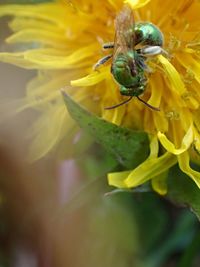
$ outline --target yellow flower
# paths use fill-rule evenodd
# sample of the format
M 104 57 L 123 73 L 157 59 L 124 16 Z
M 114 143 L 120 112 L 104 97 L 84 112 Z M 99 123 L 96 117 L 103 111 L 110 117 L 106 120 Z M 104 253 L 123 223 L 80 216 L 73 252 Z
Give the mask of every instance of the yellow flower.
M 143 130 L 149 134 L 150 142 L 150 153 L 148 158 L 134 170 L 108 174 L 109 185 L 125 188 L 135 187 L 151 179 L 153 188 L 161 194 L 166 194 L 165 178 L 170 167 L 178 163 L 181 170 L 194 180 L 200 189 L 200 173 L 190 167 L 191 160 L 200 165 L 200 50 L 200 35 L 199 18 L 200 2 L 196 0 L 167 0 L 160 4 L 160 0 L 107 0 L 103 1 L 79 0 L 76 1 L 57 1 L 53 3 L 34 5 L 24 5 L 0 6 L 0 16 L 10 15 L 15 16 L 9 25 L 14 33 L 6 39 L 7 43 L 14 46 L 19 43 L 26 44 L 26 49 L 11 53 L 3 51 L 0 55 L 0 61 L 8 62 L 24 68 L 38 70 L 38 76 L 28 84 L 25 98 L 20 101 L 19 111 L 31 107 L 37 108 L 41 113 L 40 117 L 31 130 L 35 137 L 32 146 L 32 158 L 37 159 L 45 155 L 58 143 L 69 135 L 73 127 L 73 123 L 66 110 L 60 94 L 60 88 L 67 86 L 68 90 L 78 102 L 82 103 L 103 118 L 113 123 L 131 128 L 135 130 Z M 163 33 L 165 38 L 164 48 L 169 54 L 169 58 L 159 55 L 149 62 L 153 72 L 148 75 L 149 84 L 142 98 L 153 106 L 160 107 L 160 112 L 152 110 L 136 99 L 134 99 L 127 104 L 111 110 L 103 109 L 123 101 L 119 89 L 110 72 L 110 62 L 99 68 L 98 72 L 92 70 L 92 66 L 107 53 L 102 51 L 101 46 L 103 42 L 114 41 L 114 19 L 126 1 L 134 8 L 135 21 L 150 21 L 159 27 Z

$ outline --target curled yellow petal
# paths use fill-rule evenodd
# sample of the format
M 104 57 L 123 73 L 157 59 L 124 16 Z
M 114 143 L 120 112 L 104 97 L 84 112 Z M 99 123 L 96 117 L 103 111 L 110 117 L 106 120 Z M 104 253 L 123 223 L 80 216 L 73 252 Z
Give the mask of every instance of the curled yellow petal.
M 112 186 L 113 186 L 120 188 L 127 188 L 127 186 L 124 182 L 131 172 L 132 171 L 126 171 L 122 172 L 110 173 L 108 175 L 108 184 Z
M 159 146 L 157 137 L 156 136 L 156 135 L 148 137 L 150 138 L 150 154 L 148 158 L 156 158 L 158 154 L 159 150 Z
M 111 185 L 121 188 L 127 188 L 127 185 L 125 184 L 125 180 L 128 178 L 132 171 L 126 171 L 122 172 L 112 173 L 108 174 L 108 183 Z M 149 137 L 150 139 L 150 154 L 148 158 L 149 159 L 156 158 L 158 153 L 158 149 L 159 149 L 157 137 L 154 135 Z
M 193 180 L 200 189 L 200 172 L 193 170 L 190 166 L 189 162 L 190 160 L 188 152 L 187 151 L 182 154 L 178 156 L 178 161 L 180 169 L 185 173 L 191 178 L 193 179 Z
M 198 129 L 194 129 L 194 146 L 198 154 L 200 155 L 200 133 L 196 130 Z
M 122 105 L 121 107 L 117 109 L 113 109 L 112 111 L 109 110 L 105 110 L 103 115 L 102 116 L 103 119 L 110 121 L 114 124 L 119 125 L 121 125 L 123 117 L 124 117 L 125 111 L 125 109 Z
M 156 158 L 150 159 L 149 158 L 132 171 L 113 173 L 108 174 L 108 183 L 116 187 L 123 188 L 132 188 L 138 186 L 155 177 L 156 177 L 164 172 L 165 172 L 171 167 L 176 164 L 177 160 L 175 156 L 172 154 L 168 152 L 165 153 L 165 154 L 160 157 Z
M 141 164 L 133 170 L 129 171 L 113 173 L 108 174 L 108 183 L 111 185 L 121 188 L 130 188 L 135 187 L 151 179 L 160 175 L 164 172 L 165 172 L 172 166 L 177 162 L 177 160 L 175 156 L 168 152 L 161 156 L 162 157 L 157 157 L 159 147 L 158 146 L 158 142 L 156 136 L 153 136 L 150 143 L 150 154 L 148 158 Z
M 165 153 L 165 154 L 160 157 L 151 159 L 148 159 L 141 164 L 131 172 L 124 182 L 127 188 L 135 187 L 157 176 L 166 171 L 175 164 L 176 164 L 177 160 L 175 156 L 168 152 Z
M 159 131 L 158 134 L 158 138 L 163 147 L 169 152 L 175 155 L 178 155 L 184 152 L 189 148 L 193 141 L 194 137 L 193 130 L 193 126 L 191 125 L 188 130 L 184 137 L 183 137 L 181 146 L 180 148 L 176 148 L 174 144 L 167 138 L 165 134 L 164 134 Z
M 165 172 L 153 178 L 151 183 L 152 185 L 153 190 L 158 193 L 158 194 L 163 195 L 167 194 L 167 185 L 166 178 L 167 180 L 168 171 Z

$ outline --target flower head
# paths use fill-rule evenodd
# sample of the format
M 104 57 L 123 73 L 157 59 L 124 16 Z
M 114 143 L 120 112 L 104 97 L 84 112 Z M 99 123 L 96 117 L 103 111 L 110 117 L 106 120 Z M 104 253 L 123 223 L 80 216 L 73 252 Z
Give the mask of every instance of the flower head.
M 31 130 L 35 137 L 32 147 L 32 154 L 35 159 L 43 156 L 70 133 L 73 123 L 68 115 L 60 95 L 60 88 L 66 87 L 78 102 L 82 103 L 103 118 L 116 124 L 147 132 L 150 138 L 150 153 L 148 158 L 134 170 L 109 174 L 108 178 L 111 185 L 126 188 L 137 186 L 151 179 L 154 189 L 163 195 L 166 191 L 164 180 L 170 167 L 178 163 L 181 170 L 193 179 L 200 188 L 200 173 L 190 167 L 191 160 L 200 163 L 200 72 L 199 54 L 200 40 L 199 15 L 200 2 L 196 0 L 176 1 L 167 0 L 160 5 L 160 0 L 137 0 L 117 1 L 107 0 L 102 2 L 87 0 L 67 2 L 59 1 L 46 4 L 20 6 L 16 5 L 0 7 L 0 16 L 11 15 L 15 17 L 10 23 L 10 27 L 14 33 L 6 39 L 8 45 L 24 44 L 25 49 L 12 52 L 1 52 L 0 61 L 8 62 L 24 68 L 38 70 L 38 76 L 28 84 L 26 95 L 19 110 L 29 107 L 33 107 L 41 110 L 41 115 Z M 160 111 L 155 111 L 146 106 L 135 98 L 127 104 L 111 110 L 105 110 L 105 108 L 122 102 L 123 98 L 119 90 L 119 86 L 114 80 L 110 72 L 110 63 L 108 62 L 97 71 L 92 70 L 92 66 L 102 57 L 108 54 L 101 49 L 102 43 L 113 41 L 115 32 L 114 23 L 115 18 L 125 2 L 133 8 L 135 21 L 148 21 L 154 23 L 162 31 L 165 40 L 164 47 L 169 56 L 157 55 L 147 62 L 151 71 L 148 75 L 148 86 L 141 98 L 149 104 L 160 108 Z

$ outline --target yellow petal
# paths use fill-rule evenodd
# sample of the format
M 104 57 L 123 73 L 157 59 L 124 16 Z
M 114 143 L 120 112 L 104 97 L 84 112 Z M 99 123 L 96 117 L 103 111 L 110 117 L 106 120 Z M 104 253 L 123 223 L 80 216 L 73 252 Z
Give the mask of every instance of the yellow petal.
M 58 25 L 51 23 L 48 22 L 50 21 L 42 20 L 37 20 L 33 18 L 27 17 L 29 18 L 21 17 L 14 17 L 13 20 L 8 23 L 9 27 L 10 29 L 11 27 L 12 32 L 17 32 L 21 30 L 30 29 L 40 29 L 45 30 L 49 32 L 55 33 L 59 33 L 62 35 L 64 35 L 65 31 L 63 28 L 59 28 Z
M 200 172 L 193 170 L 190 166 L 189 162 L 190 160 L 188 152 L 186 151 L 186 152 L 182 153 L 184 154 L 178 155 L 178 161 L 180 169 L 185 173 L 191 178 L 193 179 L 193 180 L 200 189 Z
M 121 188 L 130 188 L 135 187 L 167 171 L 170 167 L 174 165 L 177 161 L 176 157 L 170 153 L 166 153 L 160 157 L 157 158 L 158 151 L 159 147 L 158 146 L 158 142 L 156 136 L 151 137 L 150 148 L 150 154 L 148 158 L 136 168 L 134 170 L 130 171 L 121 172 L 113 173 L 108 174 L 108 183 L 111 185 Z
M 108 174 L 108 183 L 116 187 L 123 188 L 130 188 L 138 186 L 151 179 L 165 172 L 171 167 L 176 164 L 177 160 L 175 156 L 168 152 L 165 153 L 165 154 L 160 157 L 156 158 L 150 159 L 149 158 L 132 171 L 121 172 L 113 173 Z
M 152 187 L 154 191 L 161 195 L 165 195 L 167 192 L 167 185 L 166 178 L 167 180 L 168 171 L 165 172 L 153 178 L 151 184 L 152 182 Z
M 130 4 L 133 9 L 135 9 L 140 8 L 144 6 L 152 0 L 125 0 L 124 3 L 126 3 Z
M 126 171 L 122 172 L 110 173 L 108 175 L 108 184 L 112 186 L 114 186 L 120 188 L 127 188 L 127 186 L 124 182 L 131 172 L 132 171 Z
M 108 183 L 111 185 L 121 188 L 127 188 L 127 186 L 124 181 L 126 180 L 129 175 L 130 175 L 132 171 L 123 171 L 125 172 L 112 173 L 108 174 Z M 157 136 L 150 136 L 150 154 L 148 158 L 156 158 L 158 153 L 159 146 L 158 145 L 158 141 L 156 137 Z
M 39 43 L 45 45 L 50 45 L 54 47 L 55 48 L 61 48 L 66 49 L 67 45 L 66 41 L 68 40 L 63 36 L 60 34 L 50 32 L 46 30 L 32 29 L 24 29 L 26 30 L 22 30 L 10 36 L 6 39 L 6 42 L 11 44 L 12 43 L 21 43 L 23 39 L 23 43 Z
M 37 160 L 47 154 L 55 145 L 57 143 L 65 136 L 67 136 L 67 132 L 71 131 L 73 124 L 74 126 L 73 121 L 67 113 L 66 107 L 63 104 L 63 106 L 56 108 L 51 108 L 44 113 L 33 126 L 32 129 L 32 134 L 36 136 L 35 137 L 31 145 L 30 152 L 29 161 L 33 161 Z M 51 123 L 49 123 L 49 118 L 51 118 Z M 54 127 L 51 126 L 53 125 Z
M 24 58 L 24 53 L 22 52 L 12 53 L 8 53 L 4 52 L 6 53 L 0 53 L 0 60 L 1 62 L 10 63 L 17 66 L 27 69 L 32 69 L 37 68 L 38 65 L 34 63 L 30 62 L 25 59 Z
M 153 118 L 154 124 L 157 130 L 159 129 L 162 132 L 166 132 L 168 131 L 169 123 L 165 115 L 164 117 L 162 112 L 156 112 L 154 113 L 153 114 Z
M 117 10 L 119 6 L 118 5 L 115 0 L 108 0 L 108 1 L 112 7 L 113 8 Z
M 195 149 L 200 156 L 200 134 L 196 128 L 194 130 L 194 145 Z
M 172 87 L 177 93 L 181 94 L 185 93 L 186 89 L 184 84 L 180 76 L 180 75 L 173 65 L 163 56 L 161 55 L 159 55 L 158 58 L 163 67 L 168 78 Z
M 193 141 L 194 134 L 193 133 L 193 126 L 191 125 L 188 130 L 184 137 L 183 136 L 181 147 L 177 149 L 174 144 L 170 141 L 169 140 L 166 136 L 166 135 L 160 132 L 158 132 L 158 136 L 159 140 L 164 148 L 169 152 L 175 155 L 178 155 L 184 152 L 189 148 Z
M 156 136 L 157 135 L 154 135 L 149 137 L 150 139 L 150 154 L 148 158 L 156 158 L 158 156 L 159 148 L 158 140 Z
M 74 86 L 91 86 L 97 84 L 103 80 L 106 79 L 107 76 L 111 74 L 109 73 L 107 68 L 104 69 L 106 70 L 99 72 L 95 71 L 90 74 L 89 75 L 79 79 L 71 81 L 71 85 Z
M 63 27 L 67 25 L 63 25 L 64 23 L 63 19 L 65 18 L 66 21 L 66 11 L 67 10 L 63 9 L 63 6 L 58 4 L 59 3 L 45 3 L 47 4 L 33 5 L 1 5 L 0 8 L 0 16 L 10 15 L 13 16 L 18 16 L 44 20 L 51 22 Z
M 158 107 L 160 106 L 161 99 L 163 94 L 163 81 L 161 79 L 160 75 L 156 74 L 155 73 L 153 79 L 150 80 L 151 92 L 151 96 L 149 100 L 148 101 L 149 104 L 153 106 Z
M 187 67 L 191 68 L 192 72 L 193 73 L 196 80 L 200 83 L 200 66 L 199 59 L 195 58 L 195 56 L 191 54 L 187 53 L 181 54 L 176 56 L 176 57 L 181 64 L 187 69 L 189 68 Z
M 29 69 L 33 68 L 42 69 L 71 69 L 85 66 L 88 64 L 86 59 L 94 55 L 94 45 L 90 45 L 79 49 L 72 53 L 67 56 L 63 54 L 63 50 L 59 51 L 61 50 L 51 48 L 27 50 L 26 52 L 10 53 L 0 53 L 0 60 L 7 63 L 11 63 L 18 66 Z
M 124 182 L 127 187 L 128 188 L 135 187 L 157 176 L 166 171 L 175 164 L 176 164 L 177 160 L 175 156 L 174 156 L 170 153 L 166 152 L 165 154 L 160 157 L 151 159 L 148 159 L 145 161 L 132 171 Z
M 110 121 L 114 124 L 119 125 L 121 125 L 125 112 L 126 111 L 124 106 L 121 106 L 121 107 L 111 110 L 104 110 L 102 116 L 102 118 L 108 121 Z
M 96 44 L 92 44 L 87 46 L 79 48 L 72 53 L 71 54 L 69 50 L 67 56 L 63 55 L 63 51 L 59 51 L 58 49 L 49 48 L 43 49 L 36 49 L 27 51 L 24 55 L 24 56 L 26 60 L 35 63 L 33 64 L 37 64 L 38 68 L 51 69 L 61 69 L 76 68 L 87 65 L 87 58 L 94 56 Z

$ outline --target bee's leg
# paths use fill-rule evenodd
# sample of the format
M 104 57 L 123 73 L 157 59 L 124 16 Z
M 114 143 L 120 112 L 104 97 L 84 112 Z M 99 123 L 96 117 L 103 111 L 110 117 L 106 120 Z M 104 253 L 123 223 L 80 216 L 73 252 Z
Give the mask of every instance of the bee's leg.
M 161 55 L 160 54 L 168 57 L 168 54 L 162 47 L 158 46 L 146 46 L 142 48 L 137 50 L 138 53 L 145 57 L 152 57 L 157 55 Z
M 103 49 L 110 49 L 114 48 L 114 42 L 108 42 L 110 43 L 105 43 L 102 45 Z
M 93 70 L 97 70 L 99 66 L 100 66 L 107 62 L 112 56 L 112 54 L 108 54 L 110 55 L 107 55 L 102 58 L 93 66 Z
M 154 71 L 145 63 L 146 57 L 145 59 L 142 55 L 141 59 L 139 58 L 136 62 L 139 67 L 149 73 L 152 73 Z

